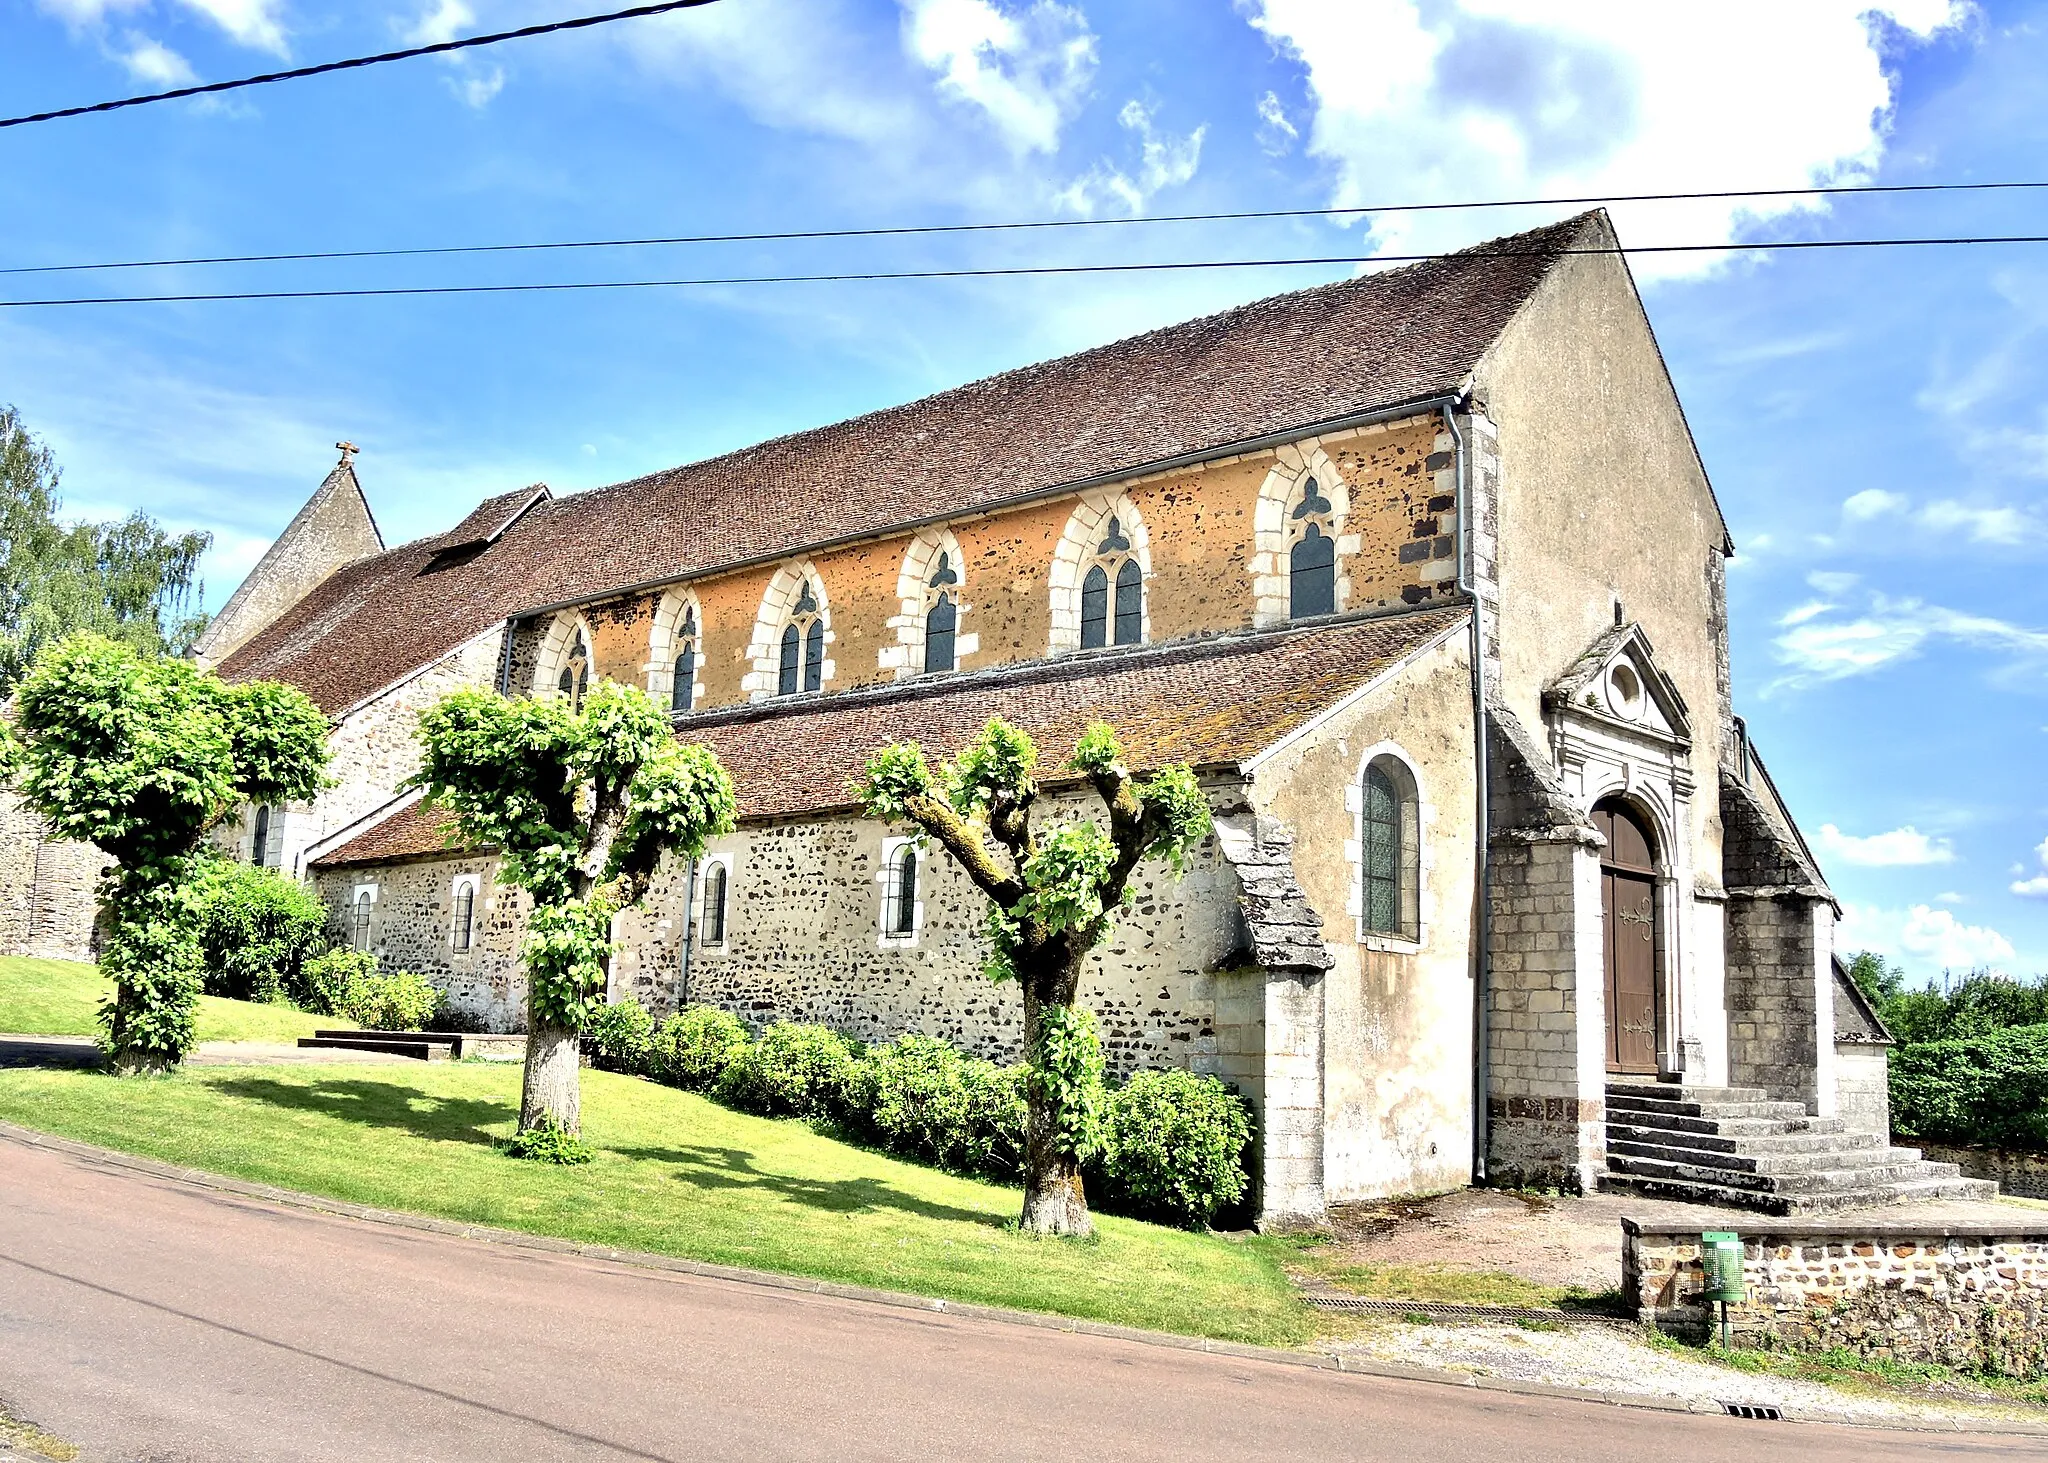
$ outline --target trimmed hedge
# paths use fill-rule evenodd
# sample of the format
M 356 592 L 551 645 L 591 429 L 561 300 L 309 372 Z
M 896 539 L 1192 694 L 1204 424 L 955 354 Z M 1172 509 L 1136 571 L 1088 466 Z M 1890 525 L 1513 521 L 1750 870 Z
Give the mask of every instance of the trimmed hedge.
M 1013 1183 L 1023 1172 L 1026 1108 L 1025 1069 L 968 1057 L 940 1039 L 910 1034 L 869 1049 L 823 1026 L 777 1022 L 752 1039 L 739 1019 L 715 1007 L 691 1006 L 656 1025 L 635 1002 L 605 1007 L 584 1030 L 593 1063 L 702 1092 L 748 1112 L 825 1121 L 905 1157 Z M 1105 1096 L 1102 1150 L 1089 1165 L 1090 1183 L 1102 1206 L 1197 1229 L 1244 1199 L 1251 1186 L 1246 1164 L 1253 1128 L 1250 1107 L 1235 1090 L 1216 1079 L 1170 1069 L 1140 1073 Z
M 302 1004 L 306 1009 L 351 1020 L 368 1029 L 403 1031 L 424 1029 L 440 1009 L 443 994 L 424 977 L 410 972 L 379 973 L 376 956 L 351 950 L 333 950 L 306 962 L 303 973 L 308 997 Z
M 1896 1047 L 1890 1062 L 1890 1098 L 1893 1128 L 1901 1134 L 1935 1141 L 2048 1151 L 2048 1023 L 2007 1029 L 1979 1036 Z
M 204 961 L 203 988 L 206 994 L 256 1002 L 308 1004 L 313 997 L 304 978 L 304 966 L 326 948 L 327 908 L 308 888 L 276 871 L 218 859 L 203 863 L 193 886 L 193 904 Z

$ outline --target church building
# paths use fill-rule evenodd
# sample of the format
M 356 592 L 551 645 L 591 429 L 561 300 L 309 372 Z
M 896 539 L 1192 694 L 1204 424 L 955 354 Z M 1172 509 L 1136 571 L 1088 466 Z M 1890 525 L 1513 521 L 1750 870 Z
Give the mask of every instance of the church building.
M 386 548 L 347 451 L 197 647 L 222 676 L 293 682 L 331 717 L 336 785 L 308 804 L 250 810 L 223 833 L 241 857 L 310 880 L 331 907 L 336 937 L 438 982 L 451 1005 L 500 1030 L 522 1022 L 522 895 L 499 881 L 492 849 L 461 846 L 402 783 L 417 765 L 416 716 L 459 685 L 574 700 L 599 677 L 642 685 L 671 708 L 677 736 L 713 748 L 736 780 L 741 822 L 620 922 L 611 998 L 825 1023 L 869 1041 L 920 1031 L 1001 1060 L 1020 1055 L 1019 996 L 981 976 L 981 897 L 940 848 L 860 813 L 848 783 L 879 746 L 915 738 L 938 762 L 997 714 L 1026 729 L 1055 768 L 1091 720 L 1111 722 L 1137 769 L 1187 762 L 1209 794 L 1216 830 L 1178 880 L 1154 866 L 1083 984 L 1116 1072 L 1177 1064 L 1233 1082 L 1258 1109 L 1257 1202 L 1264 1223 L 1314 1218 L 1337 1201 L 1489 1182 L 1799 1204 L 1816 1192 L 1669 1146 L 1669 1115 L 1722 1098 L 1842 1146 L 1840 1198 L 1960 1194 L 1953 1170 L 1888 1147 L 1884 1031 L 1833 959 L 1837 903 L 1731 703 L 1725 565 L 1734 547 L 1609 221 L 1598 212 L 1441 259 L 1286 294 L 611 487 L 558 496 L 542 485 L 489 496 L 446 534 Z M 14 817 L 0 827 L 0 878 L 27 890 L 67 856 Z M 0 944 L 50 950 L 86 927 L 29 902 Z M 1093 797 L 1056 779 L 1044 817 Z

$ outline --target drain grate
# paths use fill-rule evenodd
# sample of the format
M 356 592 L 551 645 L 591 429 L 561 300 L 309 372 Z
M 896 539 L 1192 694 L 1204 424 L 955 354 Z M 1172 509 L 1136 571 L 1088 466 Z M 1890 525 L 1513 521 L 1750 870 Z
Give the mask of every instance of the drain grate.
M 1783 1420 L 1783 1415 L 1779 1407 L 1767 1405 L 1724 1401 L 1720 1404 L 1727 1415 L 1744 1419 L 1778 1421 Z

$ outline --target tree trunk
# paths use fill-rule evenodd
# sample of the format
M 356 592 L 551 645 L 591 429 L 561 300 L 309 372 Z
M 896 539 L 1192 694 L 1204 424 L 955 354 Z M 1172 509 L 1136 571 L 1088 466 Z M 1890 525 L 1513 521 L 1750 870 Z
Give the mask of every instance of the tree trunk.
M 577 1027 L 541 1023 L 533 1018 L 529 1004 L 529 1031 L 519 1126 L 521 1133 L 541 1125 L 546 1118 L 571 1135 L 580 1135 L 580 1042 Z
M 1056 1097 L 1042 1096 L 1037 1084 L 1027 1084 L 1024 1200 L 1019 1224 L 1025 1233 L 1043 1236 L 1088 1237 L 1093 1231 L 1078 1160 L 1062 1149 L 1058 1141 L 1061 1111 Z M 1043 982 L 1020 971 L 1020 984 L 1025 1002 L 1026 1062 L 1035 1064 L 1043 1008 L 1048 1004 L 1070 1004 L 1078 981 L 1056 973 Z M 1046 984 L 1055 989 L 1041 994 Z

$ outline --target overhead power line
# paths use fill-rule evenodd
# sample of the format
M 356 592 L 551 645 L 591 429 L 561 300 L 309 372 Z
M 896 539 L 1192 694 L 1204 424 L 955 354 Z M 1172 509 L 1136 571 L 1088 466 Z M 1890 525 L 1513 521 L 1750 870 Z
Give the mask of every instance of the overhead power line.
M 200 84 L 161 92 L 1 119 L 1 129 L 167 101 L 211 94 L 428 56 L 439 55 L 505 42 L 705 6 L 716 0 L 668 0 L 612 12 L 566 20 L 257 75 L 231 81 Z
M 1061 219 L 614 238 L 608 239 L 311 251 L 134 260 L 96 263 L 0 267 L 0 276 L 216 265 L 351 260 L 663 246 L 829 240 L 1171 224 L 1479 210 L 1500 208 L 1832 195 L 1941 193 L 2048 189 L 2048 180 L 1961 183 L 1826 185 L 1808 187 L 1479 200 L 1450 202 L 1214 212 L 1100 219 Z
M 1127 273 L 1382 263 L 1420 263 L 1454 257 L 1441 253 L 1401 255 L 1336 255 L 1272 258 L 1021 266 L 628 280 L 403 286 L 0 300 L 0 308 L 61 306 L 597 291 L 637 289 Z M 2048 234 L 1682 244 L 1548 249 L 1472 249 L 1456 251 L 1456 257 L 1555 257 L 1569 255 L 1619 255 L 1946 246 L 2048 244 Z

